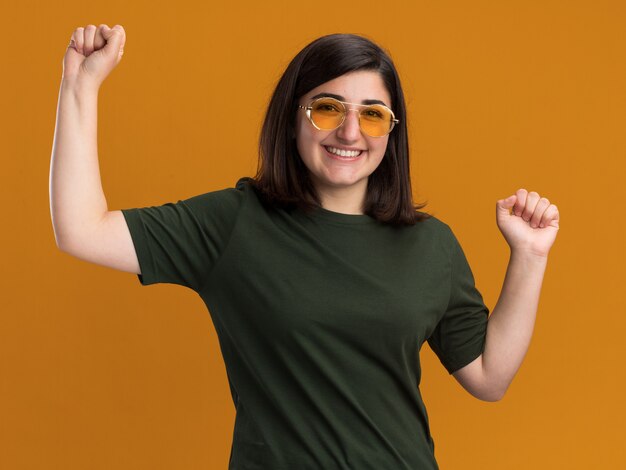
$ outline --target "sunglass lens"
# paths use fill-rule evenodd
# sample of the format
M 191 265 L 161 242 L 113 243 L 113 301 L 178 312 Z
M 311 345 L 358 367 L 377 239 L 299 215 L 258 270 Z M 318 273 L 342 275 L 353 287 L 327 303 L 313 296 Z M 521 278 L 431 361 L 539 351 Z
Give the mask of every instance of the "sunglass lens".
M 367 134 L 374 137 L 384 136 L 389 132 L 391 124 L 391 113 L 389 109 L 380 105 L 373 105 L 363 109 L 360 113 L 360 121 L 362 130 Z
M 315 101 L 312 105 L 311 114 L 311 118 L 314 123 L 319 129 L 328 130 L 332 130 L 338 127 L 341 123 L 345 113 L 345 109 L 342 103 L 336 100 L 329 98 L 324 98 Z

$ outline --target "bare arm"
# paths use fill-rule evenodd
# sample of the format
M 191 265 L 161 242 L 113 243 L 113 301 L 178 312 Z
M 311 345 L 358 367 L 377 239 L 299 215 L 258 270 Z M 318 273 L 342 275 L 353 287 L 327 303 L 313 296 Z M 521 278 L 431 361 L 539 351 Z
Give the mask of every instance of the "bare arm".
M 79 75 L 79 61 L 94 53 L 94 37 L 89 48 L 88 41 L 76 45 L 77 49 L 67 49 L 64 74 L 60 87 L 55 131 L 52 151 L 49 183 L 52 224 L 57 245 L 61 250 L 84 260 L 130 272 L 140 273 L 137 258 L 127 225 L 120 211 L 109 212 L 100 177 L 97 146 L 97 107 L 98 93 L 101 82 L 96 75 Z M 95 34 L 95 26 L 89 25 L 84 31 L 84 37 Z M 100 48 L 105 45 L 102 37 Z
M 57 111 L 57 115 L 50 170 L 50 198 L 52 222 L 57 245 L 61 248 L 65 247 L 74 239 L 89 230 L 102 221 L 108 211 L 106 199 L 102 188 L 97 151 L 97 110 L 98 88 L 63 79 L 61 83 Z
M 497 223 L 511 249 L 511 255 L 500 297 L 488 321 L 484 351 L 482 355 L 468 365 L 453 373 L 456 380 L 469 392 L 477 398 L 487 401 L 496 401 L 502 398 L 520 367 L 529 347 L 535 321 L 543 279 L 547 263 L 548 254 L 555 240 L 559 227 L 560 216 L 557 207 L 535 192 L 528 193 L 525 189 L 519 189 L 516 194 L 498 202 L 496 208 Z
M 488 321 L 484 354 L 463 368 L 452 374 L 469 393 L 485 401 L 496 401 L 501 399 L 520 367 L 529 347 L 534 327 L 542 283 L 548 258 L 521 253 L 512 253 L 507 270 L 501 294 Z

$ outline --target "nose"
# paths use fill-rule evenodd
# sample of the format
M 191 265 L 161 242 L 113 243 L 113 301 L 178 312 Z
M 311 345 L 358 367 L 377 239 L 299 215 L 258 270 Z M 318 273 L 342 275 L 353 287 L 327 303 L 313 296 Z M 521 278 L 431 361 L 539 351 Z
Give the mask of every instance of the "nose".
M 337 130 L 337 137 L 341 140 L 347 142 L 354 142 L 358 140 L 361 136 L 361 132 L 359 122 L 359 117 L 357 109 L 348 109 L 343 123 Z

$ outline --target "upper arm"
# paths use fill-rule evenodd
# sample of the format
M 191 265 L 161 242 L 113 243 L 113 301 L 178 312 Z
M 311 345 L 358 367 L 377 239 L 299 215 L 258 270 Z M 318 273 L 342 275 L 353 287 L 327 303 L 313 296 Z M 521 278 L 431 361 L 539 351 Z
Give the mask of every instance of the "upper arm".
M 117 210 L 107 212 L 100 222 L 90 230 L 71 240 L 59 248 L 65 252 L 80 259 L 100 265 L 127 272 L 141 274 L 140 268 L 137 256 L 127 223 L 121 211 Z
M 483 353 L 485 344 L 488 318 L 488 309 L 483 301 L 482 296 L 476 287 L 471 269 L 460 244 L 448 226 L 442 235 L 442 239 L 446 241 L 447 246 L 449 274 L 449 295 L 443 313 L 427 339 L 430 346 L 450 374 L 472 363 Z

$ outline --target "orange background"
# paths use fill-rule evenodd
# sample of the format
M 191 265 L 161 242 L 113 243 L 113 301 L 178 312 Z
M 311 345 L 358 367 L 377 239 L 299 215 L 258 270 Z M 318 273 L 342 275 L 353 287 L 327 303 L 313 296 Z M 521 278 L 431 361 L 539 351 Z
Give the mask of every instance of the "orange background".
M 4 469 L 227 469 L 235 412 L 214 327 L 201 299 L 188 289 L 166 284 L 141 288 L 136 276 L 81 261 L 56 249 L 51 223 L 47 185 L 63 56 L 74 28 L 91 24 L 123 24 L 128 36 L 123 60 L 104 83 L 99 97 L 99 155 L 102 179 L 110 210 L 161 204 L 234 185 L 239 177 L 255 173 L 258 130 L 272 89 L 289 61 L 303 46 L 324 33 L 343 32 L 364 33 L 390 51 L 402 77 L 408 103 L 415 199 L 430 201 L 426 209 L 450 225 L 461 242 L 489 309 L 496 304 L 508 260 L 508 248 L 495 223 L 495 202 L 521 187 L 541 193 L 559 206 L 562 227 L 550 255 L 533 339 L 525 361 L 502 402 L 486 403 L 471 397 L 443 368 L 427 345 L 422 351 L 423 369 L 422 392 L 428 409 L 437 458 L 442 469 L 612 469 L 624 466 L 624 372 L 626 319 L 623 299 L 625 222 L 619 203 L 624 186 L 626 103 L 626 9 L 623 1 L 397 2 L 165 2 L 105 2 L 16 2 L 4 8 L 0 42 L 3 61 L 2 163 L 3 243 L 0 355 L 0 467 Z

